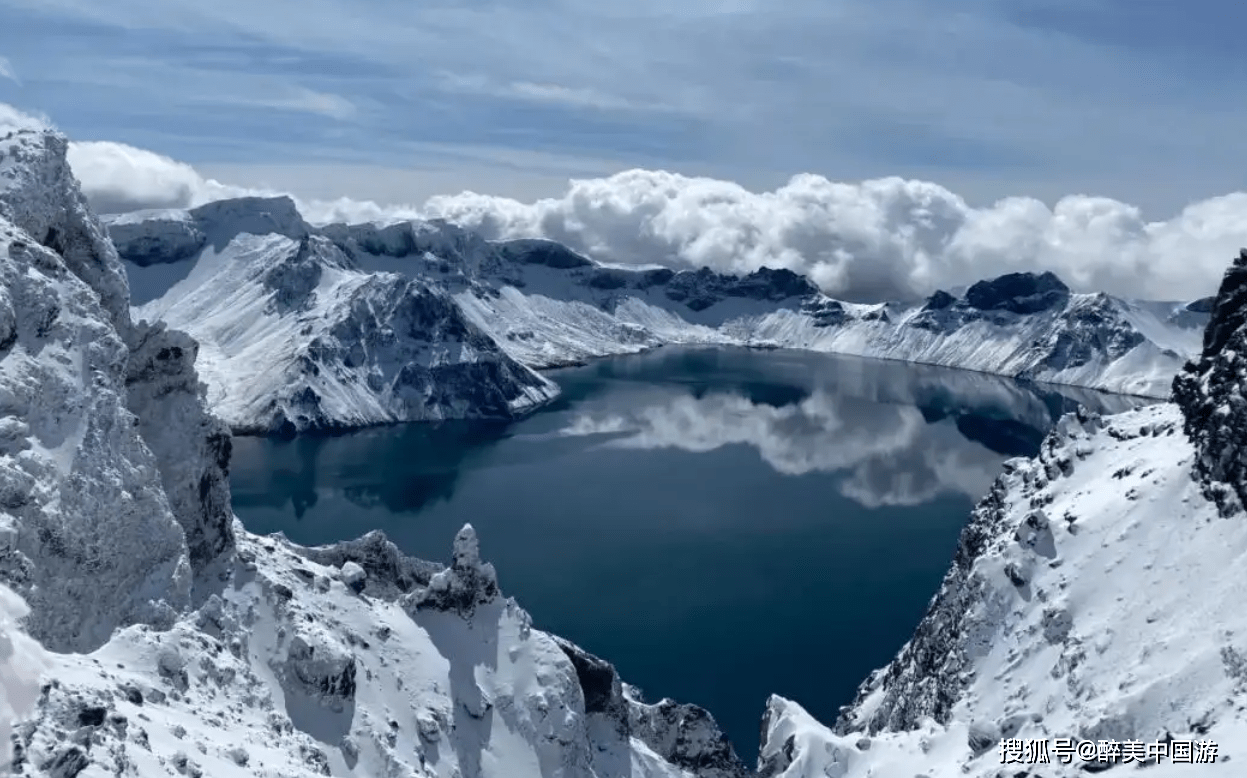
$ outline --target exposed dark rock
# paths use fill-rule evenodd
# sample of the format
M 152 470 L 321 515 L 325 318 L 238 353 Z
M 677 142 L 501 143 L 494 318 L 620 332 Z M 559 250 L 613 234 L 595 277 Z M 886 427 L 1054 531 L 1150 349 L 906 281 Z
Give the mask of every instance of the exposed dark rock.
M 642 741 L 664 760 L 701 778 L 745 778 L 751 774 L 736 754 L 729 740 L 721 731 L 708 711 L 694 705 L 680 704 L 668 699 L 652 705 L 634 702 L 630 704 L 629 718 L 632 735 Z
M 199 380 L 194 366 L 199 344 L 184 332 L 167 329 L 162 322 L 151 326 L 144 322 L 134 326 L 128 338 L 129 354 L 126 379 L 128 408 L 138 417 L 140 433 L 157 458 L 163 484 L 174 514 L 185 533 L 192 567 L 198 571 L 234 548 L 233 519 L 228 480 L 232 441 L 228 428 L 206 409 L 204 385 Z
M 801 311 L 812 318 L 815 326 L 821 328 L 841 325 L 849 319 L 843 304 L 839 301 L 827 298 L 813 298 L 802 306 Z
M 525 264 L 536 264 L 558 269 L 569 269 L 593 266 L 593 262 L 560 243 L 543 239 L 516 239 L 504 242 L 499 247 L 500 254 L 509 260 Z
M 622 685 L 613 665 L 556 636 L 555 641 L 572 662 L 584 696 L 586 713 L 603 713 L 612 714 L 626 724 L 626 703 L 623 698 Z
M 1037 273 L 1012 273 L 1003 275 L 994 279 L 977 282 L 966 291 L 965 300 L 967 304 L 980 310 L 1003 310 L 1018 314 L 1030 314 L 1050 309 L 1065 302 L 1071 291 L 1056 275 L 1050 272 Z
M 76 746 L 71 746 L 61 751 L 51 761 L 41 766 L 50 778 L 75 778 L 89 766 L 90 762 L 84 751 Z
M 79 710 L 78 717 L 79 726 L 89 727 L 101 726 L 104 722 L 107 716 L 107 709 L 102 706 L 86 706 Z
M 951 294 L 943 290 L 937 290 L 928 298 L 923 307 L 923 310 L 942 310 L 951 306 L 957 302 L 957 298 Z
M 665 293 L 670 300 L 683 303 L 695 312 L 708 308 L 726 298 L 740 298 L 776 302 L 788 299 L 816 295 L 818 290 L 809 279 L 788 269 L 761 268 L 747 275 L 740 277 L 719 274 L 706 267 L 696 270 L 676 273 L 667 281 Z
M 1185 306 L 1185 310 L 1195 313 L 1211 314 L 1215 304 L 1216 296 L 1209 296 L 1191 302 Z

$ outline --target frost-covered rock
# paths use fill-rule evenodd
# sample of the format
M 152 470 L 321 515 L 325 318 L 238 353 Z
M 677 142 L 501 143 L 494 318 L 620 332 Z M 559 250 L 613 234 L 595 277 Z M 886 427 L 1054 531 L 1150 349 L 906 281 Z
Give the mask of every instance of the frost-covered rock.
M 315 631 L 301 629 L 290 640 L 286 656 L 280 667 L 288 684 L 287 691 L 297 691 L 339 712 L 347 705 L 353 703 L 356 689 L 356 663 L 354 655 L 340 642 L 322 630 Z
M 360 565 L 352 561 L 346 561 L 341 568 L 341 580 L 350 590 L 356 593 L 362 592 L 366 585 L 367 574 Z
M 1185 433 L 1196 443 L 1199 453 L 1196 470 L 1209 497 L 1216 501 L 1225 515 L 1241 515 L 1247 495 L 1247 398 L 1243 385 L 1247 378 L 1247 249 L 1243 249 L 1229 268 L 1211 305 L 1211 319 L 1205 333 L 1202 353 L 1176 377 L 1173 386 L 1174 400 L 1183 408 Z
M 0 397 L 0 519 L 7 541 L 0 553 L 0 578 L 24 596 L 33 610 L 26 623 L 32 634 L 53 650 L 86 650 L 100 645 L 119 626 L 136 622 L 166 623 L 189 601 L 190 573 L 185 538 L 162 487 L 159 466 L 127 405 L 129 354 L 123 335 L 129 328 L 125 275 L 115 253 L 86 208 L 64 161 L 65 139 L 48 132 L 17 132 L 0 141 Z
M 466 616 L 471 614 L 478 605 L 485 605 L 500 596 L 495 569 L 492 564 L 481 561 L 478 538 L 471 524 L 464 526 L 454 538 L 452 566 L 433 575 L 426 586 L 408 598 L 408 607 L 415 609 L 430 609 L 444 611 L 454 611 Z
M 191 565 L 198 572 L 233 548 L 233 520 L 228 481 L 231 441 L 229 429 L 218 419 L 207 412 L 204 403 L 205 387 L 198 379 L 194 366 L 199 344 L 183 332 L 168 329 L 162 322 L 151 326 L 144 322 L 134 326 L 129 334 L 129 358 L 126 378 L 128 407 L 137 416 L 143 440 L 157 457 L 162 483 L 174 515 L 184 531 Z

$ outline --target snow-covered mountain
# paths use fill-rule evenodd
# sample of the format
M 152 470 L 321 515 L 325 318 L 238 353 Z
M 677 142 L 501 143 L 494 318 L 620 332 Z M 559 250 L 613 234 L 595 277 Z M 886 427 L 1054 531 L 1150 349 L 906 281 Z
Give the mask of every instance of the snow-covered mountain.
M 553 241 L 529 239 L 492 242 L 443 222 L 310 226 L 287 198 L 249 198 L 214 203 L 189 211 L 139 212 L 109 219 L 109 232 L 127 266 L 141 319 L 164 319 L 202 342 L 199 367 L 209 385 L 210 404 L 237 430 L 348 426 L 387 420 L 514 413 L 542 402 L 557 390 L 514 364 L 540 369 L 670 344 L 706 343 L 795 348 L 934 364 L 1163 399 L 1182 361 L 1197 352 L 1208 303 L 1136 303 L 1101 294 L 1074 294 L 1053 274 L 1012 274 L 973 285 L 960 298 L 940 291 L 921 304 L 854 304 L 825 297 L 808 279 L 786 270 L 763 269 L 743 277 L 652 267 L 613 266 L 590 260 Z M 403 381 L 397 364 L 406 358 L 421 366 L 415 382 Z M 393 322 L 393 307 L 423 313 Z M 369 348 L 380 332 L 387 338 L 385 349 Z
M 27 690 L 15 674 L 41 660 L 47 668 L 33 714 L 15 727 L 13 773 L 26 776 L 97 778 L 104 775 L 489 777 L 742 776 L 747 774 L 705 711 L 667 701 L 647 705 L 604 661 L 535 628 L 518 604 L 504 598 L 469 526 L 455 537 L 449 566 L 405 558 L 379 534 L 315 550 L 249 534 L 228 514 L 228 435 L 204 407 L 193 339 L 174 330 L 132 322 L 122 263 L 80 196 L 65 163 L 65 139 L 51 132 L 19 132 L 0 139 L 0 581 L 29 601 L 25 628 L 55 654 L 39 657 L 0 620 L 0 707 L 22 707 Z M 838 721 L 827 726 L 778 696 L 766 703 L 758 776 L 857 778 L 1045 778 L 1090 773 L 1082 758 L 1060 763 L 1063 741 L 1092 742 L 1122 770 L 1149 760 L 1148 776 L 1238 775 L 1247 756 L 1247 620 L 1241 607 L 1247 539 L 1241 449 L 1247 444 L 1242 355 L 1247 347 L 1247 256 L 1245 252 L 1225 276 L 1197 357 L 1175 380 L 1175 402 L 1101 418 L 1086 412 L 1065 416 L 1034 459 L 1013 459 L 971 517 L 949 572 L 919 627 L 891 664 L 871 675 Z M 1030 278 L 1026 297 L 1066 296 L 1050 279 Z M 0 588 L 0 612 L 12 619 L 24 610 Z M 1043 741 L 1052 763 L 1034 763 Z M 715 304 L 756 298 L 726 295 Z
M 447 293 L 423 280 L 391 274 L 362 272 L 332 241 L 308 231 L 289 199 L 223 201 L 199 208 L 193 215 L 168 211 L 138 224 L 122 220 L 112 226 L 122 240 L 129 230 L 142 229 L 124 245 L 138 261 L 194 260 L 193 270 L 160 299 L 140 309 L 140 316 L 189 331 L 201 344 L 196 367 L 209 385 L 209 404 L 235 431 L 288 433 L 391 422 L 480 416 L 505 417 L 521 413 L 556 396 L 555 386 L 506 354 L 489 336 L 469 320 Z
M 666 700 L 648 705 L 604 661 L 536 628 L 516 602 L 502 597 L 493 567 L 481 561 L 474 532 L 468 526 L 455 538 L 450 566 L 406 558 L 378 533 L 328 548 L 306 549 L 277 538 L 256 538 L 235 522 L 229 506 L 230 433 L 206 408 L 193 339 L 176 330 L 131 321 L 125 272 L 100 223 L 89 213 L 65 162 L 66 140 L 55 132 L 17 131 L 0 137 L 0 694 L 0 712 L 21 713 L 33 699 L 35 711 L 13 729 L 11 773 L 50 778 L 177 775 L 218 777 L 348 775 L 423 778 L 461 776 L 729 778 L 747 773 L 706 711 Z M 445 307 L 431 307 L 442 343 L 459 336 L 465 353 L 479 336 Z M 357 299 L 380 314 L 425 298 L 405 291 Z M 12 632 L 16 617 L 49 654 Z M 41 663 L 44 683 L 31 690 L 29 673 Z M 313 237 L 303 244 L 310 254 L 331 249 Z M 273 298 L 298 307 L 299 296 Z

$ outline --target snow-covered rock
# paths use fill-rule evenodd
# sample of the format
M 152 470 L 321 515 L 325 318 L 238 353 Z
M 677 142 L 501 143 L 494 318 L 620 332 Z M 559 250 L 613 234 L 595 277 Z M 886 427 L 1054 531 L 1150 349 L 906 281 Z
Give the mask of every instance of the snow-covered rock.
M 16 132 L 0 140 L 0 523 L 5 541 L 0 549 L 0 578 L 23 596 L 33 610 L 25 622 L 31 633 L 52 650 L 89 650 L 102 644 L 117 627 L 139 622 L 166 623 L 189 602 L 191 579 L 186 540 L 162 486 L 159 464 L 143 440 L 139 421 L 127 407 L 129 354 L 123 335 L 130 329 L 125 276 L 116 254 L 88 210 L 64 161 L 65 139 L 48 132 Z
M 45 650 L 20 628 L 20 622 L 29 612 L 29 608 L 19 596 L 6 586 L 0 585 L 0 775 L 10 770 L 12 727 L 14 722 L 26 717 L 33 710 L 39 695 L 40 676 L 47 667 Z
M 616 266 L 590 260 L 551 240 L 488 241 L 457 226 L 437 221 L 314 226 L 303 223 L 289 198 L 243 198 L 181 212 L 151 212 L 112 217 L 108 226 L 143 301 L 137 315 L 186 329 L 205 345 L 199 357 L 214 406 L 236 430 L 261 431 L 290 422 L 294 429 L 356 425 L 398 419 L 520 412 L 550 398 L 555 390 L 516 371 L 502 356 L 539 370 L 607 355 L 632 353 L 670 343 L 786 347 L 941 365 L 1164 399 L 1182 361 L 1197 353 L 1207 306 L 1126 301 L 1101 294 L 1074 294 L 1052 274 L 1014 273 L 971 286 L 961 298 L 939 291 L 923 304 L 857 304 L 826 298 L 809 280 L 788 270 L 764 268 L 742 277 L 655 267 Z M 445 385 L 454 399 L 393 402 L 391 362 L 424 364 L 439 358 L 443 370 L 421 375 L 416 393 L 428 397 Z M 380 331 L 401 333 L 408 323 L 422 329 L 430 350 L 444 342 L 449 358 L 370 347 Z M 437 314 L 392 321 L 393 300 L 408 297 Z M 499 390 L 472 397 L 463 384 L 464 364 L 473 366 L 472 382 Z
M 56 656 L 35 717 L 17 728 L 17 751 L 22 775 L 55 776 L 77 768 L 84 775 L 314 776 L 347 775 L 423 778 L 465 776 L 600 778 L 735 778 L 748 773 L 739 761 L 722 762 L 721 747 L 704 755 L 696 749 L 725 742 L 706 712 L 682 705 L 678 723 L 657 739 L 654 727 L 632 729 L 626 714 L 603 726 L 598 692 L 570 655 L 584 652 L 532 627 L 530 618 L 517 604 L 498 595 L 476 605 L 469 619 L 459 612 L 405 607 L 402 596 L 353 596 L 336 580 L 326 591 L 310 582 L 334 577 L 338 569 L 312 560 L 357 552 L 341 548 L 303 549 L 278 538 L 256 538 L 238 528 L 239 562 L 217 597 L 164 632 L 133 626 L 93 653 Z M 461 570 L 467 566 L 465 533 L 454 544 Z M 411 582 L 416 591 L 430 586 L 432 576 Z
M 1244 587 L 1240 570 L 1247 559 L 1247 526 L 1241 521 L 1242 466 L 1239 461 L 1247 430 L 1241 420 L 1243 367 L 1237 354 L 1247 336 L 1246 251 L 1227 273 L 1213 307 L 1202 356 L 1175 379 L 1176 404 L 1162 404 L 1103 418 L 1086 412 L 1066 415 L 1048 437 L 1037 458 L 1011 460 L 964 530 L 950 571 L 913 636 L 891 663 L 870 676 L 833 727 L 823 726 L 790 701 L 773 697 L 768 706 L 758 773 L 768 778 L 822 775 L 855 778 L 974 776 L 1065 776 L 1150 762 L 1149 775 L 1238 775 L 1247 725 L 1246 687 L 1247 622 L 1238 606 Z M 1061 742 L 1093 756 L 1061 758 Z M 1033 748 L 1045 742 L 1048 761 Z

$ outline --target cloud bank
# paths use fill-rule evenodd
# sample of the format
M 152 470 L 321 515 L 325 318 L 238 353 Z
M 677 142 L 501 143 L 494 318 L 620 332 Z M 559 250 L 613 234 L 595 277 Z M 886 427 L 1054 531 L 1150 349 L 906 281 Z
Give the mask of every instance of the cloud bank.
M 489 237 L 541 236 L 556 239 L 592 256 L 613 261 L 711 267 L 730 272 L 747 272 L 763 266 L 783 267 L 807 274 L 828 293 L 864 301 L 920 295 L 1015 270 L 1053 270 L 1074 288 L 1156 299 L 1181 299 L 1211 294 L 1233 252 L 1247 243 L 1247 193 L 1236 193 L 1195 203 L 1167 221 L 1147 222 L 1138 208 L 1115 200 L 1078 195 L 1065 197 L 1051 207 L 1033 198 L 1011 197 L 984 208 L 972 207 L 956 194 L 934 183 L 896 178 L 841 184 L 813 174 L 800 174 L 772 192 L 751 192 L 731 182 L 635 169 L 602 179 L 573 181 L 564 197 L 528 203 L 469 193 L 430 199 L 424 212 L 477 229 Z
M 788 268 L 808 275 L 829 294 L 862 301 L 911 298 L 1016 270 L 1052 270 L 1076 289 L 1152 299 L 1190 299 L 1212 294 L 1229 259 L 1247 242 L 1247 193 L 1239 192 L 1194 203 L 1166 221 L 1148 221 L 1137 207 L 1111 199 L 1072 194 L 1050 206 L 1034 198 L 1012 197 L 978 208 L 936 183 L 894 178 L 842 184 L 814 174 L 800 174 L 773 191 L 754 192 L 732 182 L 652 170 L 629 170 L 609 177 L 571 181 L 564 196 L 529 203 L 471 192 L 432 198 L 421 207 L 350 200 L 298 201 L 304 216 L 314 223 L 438 217 L 475 229 L 490 238 L 549 237 L 598 259 L 615 262 L 652 263 L 743 273 L 763 266 Z M 199 175 L 190 165 L 141 149 L 110 142 L 71 143 L 70 161 L 92 203 L 102 214 L 149 208 L 190 207 L 221 198 L 277 192 L 231 186 Z

